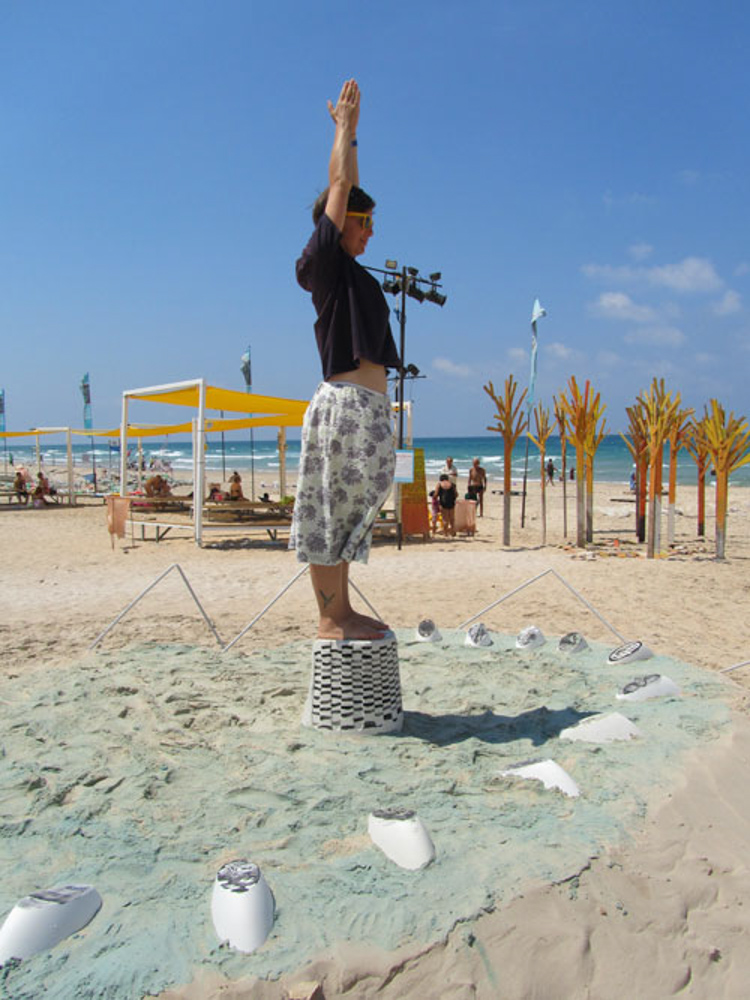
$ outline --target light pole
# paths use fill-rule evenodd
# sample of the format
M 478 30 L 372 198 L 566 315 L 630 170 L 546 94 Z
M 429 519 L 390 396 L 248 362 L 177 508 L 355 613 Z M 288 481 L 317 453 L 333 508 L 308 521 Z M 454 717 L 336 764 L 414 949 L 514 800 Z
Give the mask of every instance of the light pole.
M 407 296 L 415 299 L 420 303 L 427 301 L 442 307 L 447 300 L 447 296 L 439 292 L 441 272 L 431 272 L 427 278 L 420 278 L 418 268 L 403 265 L 399 272 L 398 261 L 388 259 L 385 263 L 385 270 L 372 267 L 365 268 L 371 272 L 383 275 L 382 287 L 385 292 L 402 297 L 400 307 L 397 311 L 400 329 L 398 385 L 399 422 L 398 429 L 398 449 L 404 449 L 404 383 L 407 376 L 414 378 L 419 375 L 419 370 L 413 365 L 406 365 L 405 356 L 406 322 L 406 304 Z M 402 528 L 400 494 L 400 487 L 397 483 L 397 532 L 398 550 L 402 547 Z
M 399 272 L 397 260 L 385 260 L 385 270 L 372 267 L 365 268 L 371 272 L 383 275 L 382 287 L 384 291 L 401 297 L 400 307 L 397 311 L 400 329 L 399 355 L 401 364 L 398 373 L 399 430 L 398 435 L 398 447 L 403 449 L 404 439 L 404 382 L 407 375 L 415 378 L 419 371 L 412 365 L 407 367 L 405 359 L 406 317 L 406 301 L 408 296 L 420 302 L 428 301 L 443 307 L 448 297 L 439 292 L 441 272 L 431 272 L 428 278 L 420 278 L 418 268 L 403 266 Z

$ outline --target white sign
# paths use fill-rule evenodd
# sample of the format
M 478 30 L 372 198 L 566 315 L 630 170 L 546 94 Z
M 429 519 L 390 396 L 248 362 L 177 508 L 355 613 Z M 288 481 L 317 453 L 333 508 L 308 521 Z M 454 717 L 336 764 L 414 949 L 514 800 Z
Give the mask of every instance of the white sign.
M 395 454 L 396 460 L 394 478 L 394 482 L 399 483 L 412 483 L 414 480 L 414 452 L 411 450 L 396 450 Z

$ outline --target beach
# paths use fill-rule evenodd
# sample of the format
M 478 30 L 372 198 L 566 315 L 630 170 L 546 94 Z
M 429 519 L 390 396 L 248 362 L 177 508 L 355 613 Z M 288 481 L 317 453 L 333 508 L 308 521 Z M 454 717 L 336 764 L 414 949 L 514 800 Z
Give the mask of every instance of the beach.
M 4 914 L 26 892 L 87 872 L 106 900 L 102 912 L 83 933 L 10 972 L 18 996 L 32 996 L 41 976 L 52 995 L 284 998 L 302 981 L 321 983 L 324 997 L 587 997 L 744 996 L 749 968 L 743 907 L 750 881 L 745 855 L 750 808 L 742 791 L 750 769 L 749 669 L 720 671 L 750 658 L 750 631 L 742 611 L 750 552 L 750 489 L 731 491 L 726 561 L 715 561 L 711 493 L 705 541 L 696 538 L 696 488 L 679 488 L 675 546 L 651 561 L 634 541 L 632 498 L 622 484 L 596 484 L 593 545 L 576 550 L 573 491 L 568 490 L 568 538 L 562 536 L 562 484 L 548 488 L 547 546 L 541 547 L 539 484 L 531 482 L 523 530 L 519 497 L 513 497 L 511 546 L 502 546 L 502 497 L 490 493 L 475 537 L 374 543 L 369 565 L 352 567 L 352 580 L 399 636 L 407 731 L 403 740 L 338 738 L 300 729 L 315 616 L 307 578 L 297 581 L 225 655 L 177 571 L 171 571 L 92 651 L 88 647 L 129 603 L 172 564 L 180 566 L 223 643 L 233 639 L 298 572 L 294 555 L 269 538 L 211 537 L 202 549 L 174 532 L 159 544 L 128 535 L 111 545 L 103 506 L 0 511 L 6 571 L 0 584 L 5 683 L 3 861 L 13 873 L 2 895 Z M 572 716 L 605 709 L 620 678 L 603 668 L 619 637 L 641 640 L 655 652 L 656 670 L 678 675 L 685 695 L 637 715 L 646 737 L 635 747 L 564 758 L 585 779 L 586 792 L 574 806 L 558 793 L 530 792 L 497 780 L 498 761 L 547 751 Z M 213 874 L 223 862 L 250 852 L 275 885 L 280 910 L 274 935 L 253 957 L 227 953 L 212 936 L 208 904 Z M 444 858 L 406 881 L 374 852 L 366 837 L 366 810 L 377 788 L 397 793 L 430 819 Z M 458 626 L 478 614 L 496 636 L 496 659 L 465 653 Z M 514 656 L 512 638 L 533 623 L 549 638 L 543 657 L 521 663 Z M 555 661 L 555 640 L 576 629 L 593 647 L 582 667 Z M 432 652 L 413 646 L 412 633 L 422 618 L 433 618 L 446 641 Z M 178 960 L 136 949 L 133 923 Z M 181 925 L 194 921 L 196 938 L 181 952 Z M 496 736 L 525 719 L 517 743 Z M 98 957 L 83 976 L 75 958 Z M 174 891 L 182 876 L 192 886 L 182 897 Z M 294 920 L 295 878 L 299 878 L 299 920 Z M 535 816 L 526 834 L 520 816 Z

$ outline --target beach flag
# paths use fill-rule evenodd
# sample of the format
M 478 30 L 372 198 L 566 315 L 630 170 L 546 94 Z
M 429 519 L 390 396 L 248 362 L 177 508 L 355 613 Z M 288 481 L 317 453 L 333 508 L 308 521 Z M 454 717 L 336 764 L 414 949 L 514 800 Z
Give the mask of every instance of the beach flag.
M 251 348 L 249 344 L 247 349 L 241 356 L 241 369 L 246 385 L 246 391 L 251 394 L 252 390 L 252 380 L 251 357 Z
M 0 433 L 5 433 L 6 429 L 5 410 L 5 390 L 0 388 Z
M 80 388 L 84 403 L 84 429 L 89 430 L 93 428 L 91 404 L 90 381 L 88 372 L 84 374 L 80 384 Z
M 532 328 L 532 343 L 530 369 L 529 386 L 527 400 L 527 407 L 530 411 L 533 405 L 536 378 L 537 376 L 537 358 L 538 344 L 536 324 L 538 320 L 546 315 L 546 311 L 541 305 L 538 298 L 534 302 L 532 312 L 531 322 Z

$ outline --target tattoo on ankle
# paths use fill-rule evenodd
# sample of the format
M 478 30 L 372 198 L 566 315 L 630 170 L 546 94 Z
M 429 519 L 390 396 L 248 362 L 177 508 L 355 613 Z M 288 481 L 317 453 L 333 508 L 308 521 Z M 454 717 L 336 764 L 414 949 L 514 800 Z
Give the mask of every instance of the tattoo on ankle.
M 322 589 L 318 589 L 320 594 L 323 602 L 323 608 L 326 609 L 330 603 L 334 600 L 335 596 L 335 592 L 331 593 L 330 595 L 326 595 Z

